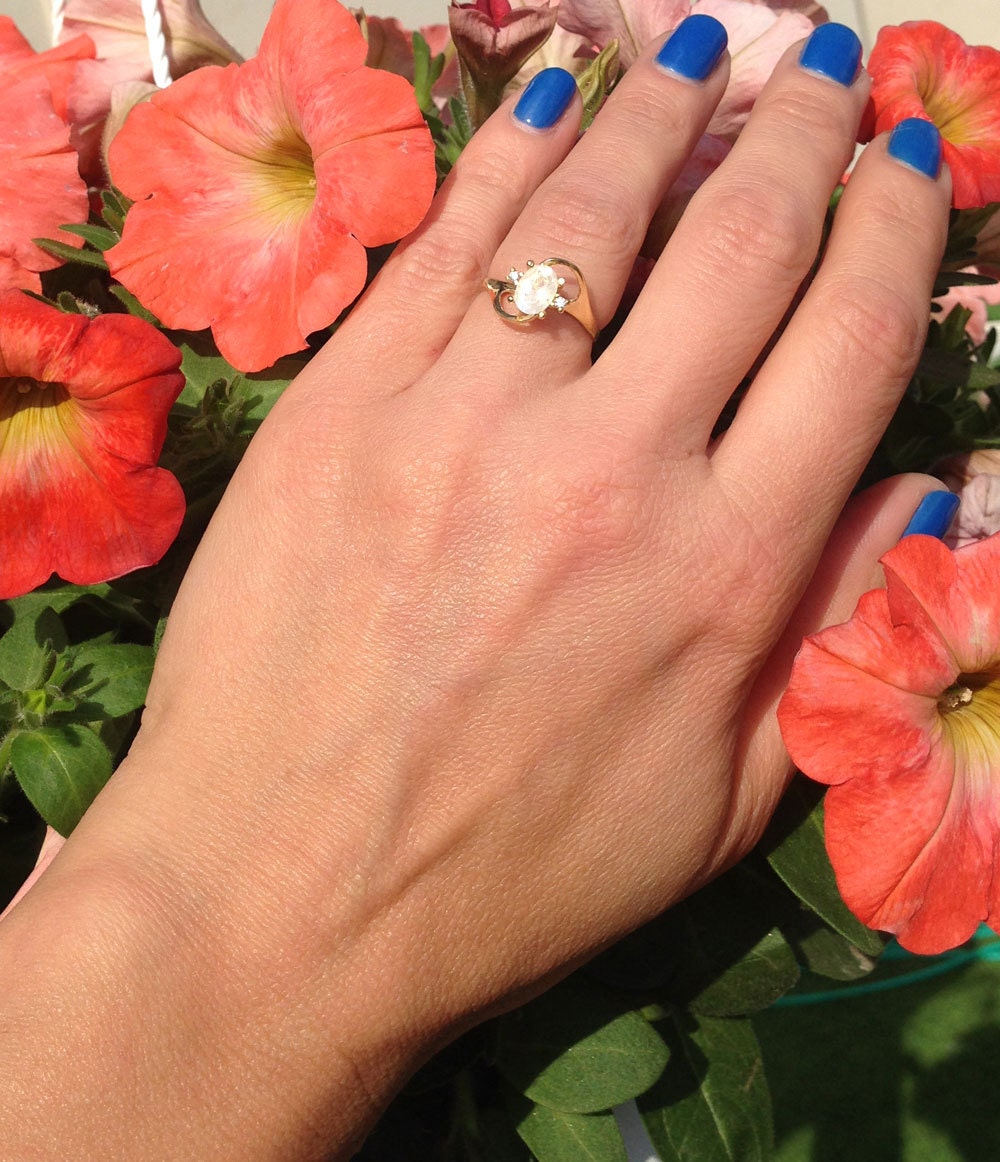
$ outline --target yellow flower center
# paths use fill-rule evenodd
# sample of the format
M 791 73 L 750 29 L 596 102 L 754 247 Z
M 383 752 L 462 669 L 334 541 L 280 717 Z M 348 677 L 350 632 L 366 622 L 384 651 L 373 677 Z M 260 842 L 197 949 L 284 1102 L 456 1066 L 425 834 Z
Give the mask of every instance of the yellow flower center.
M 995 770 L 1000 760 L 1000 670 L 974 674 L 961 674 L 953 685 L 938 697 L 938 711 L 946 740 L 950 743 L 963 766 L 970 764 Z
M 66 451 L 74 448 L 72 434 L 76 428 L 76 403 L 62 384 L 36 380 L 29 377 L 0 378 L 0 472 L 18 480 L 22 486 L 41 491 L 60 473 L 58 467 L 60 461 L 65 462 Z
M 302 217 L 311 209 L 315 200 L 317 181 L 312 153 L 307 143 L 293 128 L 289 127 L 285 136 L 253 159 L 256 191 L 256 206 L 260 212 L 283 219 L 289 216 Z

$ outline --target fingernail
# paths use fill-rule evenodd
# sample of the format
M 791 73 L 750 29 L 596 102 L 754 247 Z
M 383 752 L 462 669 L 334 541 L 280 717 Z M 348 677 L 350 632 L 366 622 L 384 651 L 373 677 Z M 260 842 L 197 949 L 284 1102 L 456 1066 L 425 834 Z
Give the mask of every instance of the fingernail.
M 686 80 L 703 81 L 710 75 L 718 63 L 726 47 L 728 38 L 726 30 L 720 21 L 705 14 L 695 14 L 688 17 L 677 27 L 656 56 L 655 63 L 663 69 Z
M 807 40 L 799 59 L 799 66 L 810 72 L 825 77 L 845 86 L 850 86 L 856 78 L 861 61 L 862 45 L 856 33 L 847 26 L 836 23 L 827 23 L 817 27 Z
M 915 534 L 922 534 L 940 538 L 947 532 L 959 507 L 960 499 L 957 494 L 945 490 L 928 493 L 921 501 L 908 525 L 902 533 L 902 537 Z
M 513 116 L 524 125 L 538 129 L 552 128 L 566 111 L 577 88 L 575 79 L 568 71 L 554 66 L 538 72 L 524 89 L 513 111 Z
M 919 118 L 908 118 L 898 123 L 891 132 L 888 144 L 888 154 L 897 161 L 919 172 L 932 179 L 936 179 L 940 173 L 942 154 L 941 136 L 937 128 L 932 122 Z

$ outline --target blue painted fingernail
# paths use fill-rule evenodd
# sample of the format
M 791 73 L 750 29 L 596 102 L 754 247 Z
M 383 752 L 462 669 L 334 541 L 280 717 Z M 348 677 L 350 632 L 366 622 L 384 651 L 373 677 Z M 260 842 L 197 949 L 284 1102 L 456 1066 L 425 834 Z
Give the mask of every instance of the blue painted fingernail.
M 827 23 L 817 27 L 807 40 L 799 59 L 799 66 L 810 72 L 832 80 L 844 86 L 850 86 L 856 78 L 861 61 L 862 45 L 856 33 L 847 26 L 836 23 Z
M 656 56 L 655 63 L 663 69 L 686 80 L 702 82 L 711 74 L 718 63 L 726 47 L 728 38 L 726 30 L 720 21 L 706 14 L 695 14 L 688 17 L 677 27 Z
M 922 534 L 940 538 L 947 532 L 959 507 L 960 499 L 957 494 L 945 490 L 928 493 L 921 501 L 908 525 L 902 533 L 903 537 L 914 534 Z
M 937 128 L 932 122 L 919 118 L 908 118 L 898 123 L 891 132 L 888 143 L 888 154 L 897 161 L 919 172 L 932 179 L 936 179 L 940 172 L 942 156 L 941 136 Z
M 513 111 L 513 116 L 524 125 L 538 129 L 547 129 L 553 126 L 566 111 L 577 88 L 575 79 L 568 71 L 554 66 L 538 72 L 524 89 Z

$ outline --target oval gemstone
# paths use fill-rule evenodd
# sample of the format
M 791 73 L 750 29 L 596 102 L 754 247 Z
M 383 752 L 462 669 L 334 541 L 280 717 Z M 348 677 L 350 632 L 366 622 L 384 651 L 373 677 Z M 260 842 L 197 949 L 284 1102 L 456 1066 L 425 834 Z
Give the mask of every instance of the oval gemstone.
M 514 302 L 519 312 L 524 315 L 536 315 L 552 306 L 559 291 L 558 276 L 553 268 L 547 265 L 538 265 L 527 270 L 518 280 L 513 293 Z

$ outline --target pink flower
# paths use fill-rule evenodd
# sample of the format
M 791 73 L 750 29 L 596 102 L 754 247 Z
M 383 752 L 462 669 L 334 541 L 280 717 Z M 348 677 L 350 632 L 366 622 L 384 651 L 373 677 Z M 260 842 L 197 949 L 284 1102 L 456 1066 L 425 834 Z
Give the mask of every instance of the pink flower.
M 157 562 L 175 538 L 185 510 L 184 495 L 173 475 L 155 466 L 165 437 L 167 414 L 185 382 L 179 369 L 181 353 L 154 327 L 132 316 L 113 314 L 91 318 L 64 313 L 14 290 L 0 294 L 0 512 L 0 600 L 23 595 L 49 579 L 54 572 L 70 583 L 93 584 Z
M 731 141 L 738 136 L 759 94 L 784 52 L 793 44 L 810 35 L 815 25 L 801 7 L 816 9 L 815 5 L 796 6 L 765 3 L 760 0 L 699 0 L 692 10 L 714 16 L 727 28 L 728 46 L 732 62 L 730 80 L 721 103 L 708 127 L 709 134 Z
M 956 33 L 934 21 L 916 21 L 881 29 L 867 66 L 873 80 L 871 99 L 875 115 L 874 134 L 882 133 L 910 116 L 935 122 L 942 135 L 944 158 L 951 170 L 953 182 L 953 205 L 958 209 L 982 207 L 1000 199 L 1000 52 L 993 48 L 968 46 Z
M 994 536 L 953 552 L 933 537 L 907 536 L 882 559 L 888 587 L 864 594 L 851 620 L 805 639 L 777 713 L 788 752 L 807 776 L 830 786 L 825 799 L 826 843 L 843 899 L 863 923 L 896 934 L 904 948 L 931 955 L 965 942 L 981 921 L 1000 928 L 1000 792 L 1000 610 L 996 580 L 1000 566 L 1000 537 Z
M 170 328 L 211 329 L 221 353 L 240 370 L 256 371 L 305 346 L 308 334 L 332 323 L 363 289 L 367 275 L 366 246 L 386 245 L 413 229 L 427 211 L 436 185 L 433 145 L 409 84 L 390 73 L 363 67 L 368 48 L 351 12 L 329 0 L 278 0 L 256 58 L 240 66 L 206 67 L 181 79 L 134 109 L 108 149 L 114 183 L 136 203 L 128 213 L 122 241 L 106 253 L 113 274 Z
M 36 860 L 34 868 L 0 915 L 0 920 L 7 916 L 10 912 L 32 888 L 42 876 L 66 842 L 66 838 L 49 826 L 46 830 L 42 845 Z
M 39 291 L 41 287 L 39 273 L 60 266 L 60 260 L 42 251 L 32 239 L 56 237 L 70 245 L 81 247 L 83 239 L 69 234 L 60 234 L 61 225 L 85 222 L 89 213 L 86 187 L 79 175 L 77 153 L 71 148 L 69 127 L 53 108 L 50 82 L 41 70 L 20 79 L 6 80 L 0 76 L 0 291 L 16 288 Z
M 1000 532 L 1000 449 L 986 449 L 953 457 L 933 467 L 933 471 L 953 491 L 961 497 L 959 509 L 944 541 L 951 548 L 961 547 Z
M 356 14 L 368 45 L 368 51 L 365 63 L 370 68 L 382 69 L 404 77 L 412 83 L 414 78 L 413 34 L 397 18 L 372 16 L 358 10 Z M 436 103 L 442 105 L 458 92 L 458 73 L 457 60 L 448 25 L 436 24 L 420 28 L 419 32 L 427 43 L 431 56 L 445 53 L 445 64 L 441 75 L 434 84 L 432 91 Z
M 825 11 L 810 0 L 770 0 L 769 4 L 761 0 L 560 0 L 559 24 L 602 48 L 613 39 L 619 40 L 622 68 L 630 67 L 643 47 L 657 36 L 673 30 L 691 12 L 706 13 L 721 21 L 727 30 L 733 69 L 727 91 L 707 130 L 713 135 L 734 141 L 760 91 L 785 49 L 810 34 L 815 24 L 825 17 Z
M 85 172 L 92 172 L 105 120 L 110 110 L 114 85 L 123 83 L 152 82 L 153 76 L 149 47 L 139 0 L 66 0 L 61 41 L 83 32 L 96 46 L 98 59 L 82 64 L 76 71 L 69 93 L 69 117 L 78 131 L 74 141 L 84 158 Z M 206 19 L 197 0 L 161 0 L 160 6 L 170 73 L 174 79 L 208 64 L 223 65 L 242 59 Z
M 972 313 L 966 324 L 966 330 L 972 342 L 978 345 L 985 341 L 988 321 L 987 307 L 1000 304 L 1000 281 L 992 284 L 963 285 L 950 288 L 948 292 L 934 301 L 942 308 L 936 317 L 941 321 L 957 308 L 969 309 Z M 965 273 L 989 275 L 1000 272 L 980 267 L 964 267 Z

